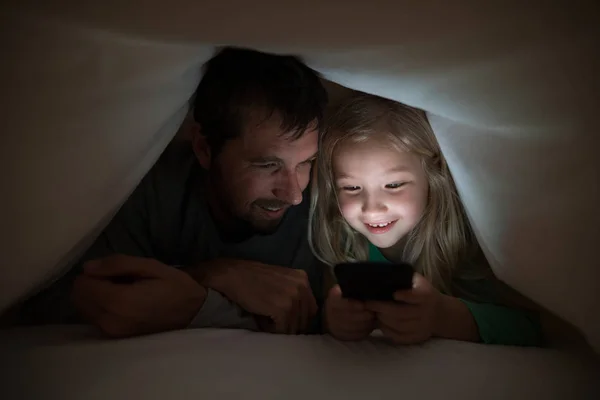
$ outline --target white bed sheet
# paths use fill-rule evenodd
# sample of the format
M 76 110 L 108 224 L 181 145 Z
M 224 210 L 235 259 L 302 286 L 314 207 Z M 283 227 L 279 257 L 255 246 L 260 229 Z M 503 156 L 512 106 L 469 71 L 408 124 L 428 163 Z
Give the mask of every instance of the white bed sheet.
M 109 341 L 98 339 L 88 327 L 56 327 L 0 331 L 0 352 L 3 362 L 0 384 L 4 399 L 91 400 L 170 399 L 287 399 L 291 400 L 340 399 L 348 400 L 383 399 L 439 399 L 534 400 L 598 399 L 600 395 L 600 364 L 595 360 L 553 350 L 490 346 L 436 339 L 420 346 L 394 347 L 377 338 L 360 343 L 343 343 L 326 336 L 288 336 L 264 334 L 238 330 L 196 330 L 180 331 L 128 340 Z

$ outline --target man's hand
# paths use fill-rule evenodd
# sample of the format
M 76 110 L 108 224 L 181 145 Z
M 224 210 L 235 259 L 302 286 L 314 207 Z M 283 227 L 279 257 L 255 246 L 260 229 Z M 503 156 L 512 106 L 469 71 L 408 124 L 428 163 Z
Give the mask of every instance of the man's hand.
M 442 294 L 434 288 L 426 278 L 416 272 L 413 277 L 413 289 L 395 292 L 394 299 L 399 303 L 372 301 L 366 302 L 366 308 L 376 314 L 378 326 L 386 337 L 399 344 L 414 344 L 424 342 L 434 335 L 437 327 L 442 299 Z
M 340 288 L 337 284 L 330 290 L 325 303 L 324 317 L 325 319 L 325 327 L 330 334 L 337 339 L 350 341 L 361 340 L 369 336 L 375 327 L 376 320 L 375 313 L 366 309 L 364 302 L 343 298 Z
M 87 262 L 84 266 L 84 272 L 75 281 L 71 297 L 80 314 L 89 322 L 97 326 L 106 334 L 112 337 L 125 337 L 185 328 L 202 307 L 207 291 L 184 272 L 151 259 L 121 255 L 112 255 L 104 258 Z
M 279 333 L 296 334 L 306 331 L 311 320 L 316 314 L 318 310 L 316 301 L 312 293 L 306 272 L 302 270 L 264 264 L 258 262 L 229 259 L 217 259 L 187 270 L 202 286 L 218 291 L 247 311 L 258 316 L 259 324 L 263 330 Z M 263 316 L 269 319 L 271 323 L 264 324 Z

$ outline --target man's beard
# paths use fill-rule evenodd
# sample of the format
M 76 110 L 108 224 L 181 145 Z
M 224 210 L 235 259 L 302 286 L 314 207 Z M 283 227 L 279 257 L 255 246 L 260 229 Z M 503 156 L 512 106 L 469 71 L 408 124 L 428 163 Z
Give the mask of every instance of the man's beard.
M 261 234 L 266 235 L 274 233 L 279 227 L 284 218 L 288 211 L 289 204 L 278 200 L 268 199 L 261 199 L 254 201 L 252 207 L 261 208 L 274 208 L 272 209 L 284 208 L 285 209 L 281 217 L 277 219 L 261 219 L 258 221 L 253 221 L 252 224 L 257 234 Z
M 230 217 L 231 224 L 230 224 L 228 229 L 234 237 L 248 237 L 254 235 L 269 235 L 275 233 L 281 224 L 288 210 L 285 210 L 282 216 L 277 219 L 271 219 L 256 217 L 250 209 L 245 215 L 242 215 L 234 213 L 230 203 L 227 210 Z M 251 208 L 268 207 L 276 208 L 281 207 L 287 207 L 287 204 L 283 205 L 280 201 L 276 205 L 274 200 L 261 199 L 252 203 Z
M 213 197 L 212 207 L 219 210 L 213 210 L 213 218 L 216 217 L 215 221 L 220 234 L 225 237 L 229 241 L 241 241 L 253 235 L 267 235 L 272 234 L 278 229 L 288 210 L 285 211 L 281 218 L 277 219 L 257 218 L 253 218 L 253 209 L 266 208 L 288 208 L 289 204 L 276 199 L 260 199 L 256 200 L 251 204 L 249 209 L 243 214 L 236 212 L 235 202 L 230 194 L 230 189 L 221 183 L 224 182 L 219 172 L 213 170 L 209 177 L 209 191 Z

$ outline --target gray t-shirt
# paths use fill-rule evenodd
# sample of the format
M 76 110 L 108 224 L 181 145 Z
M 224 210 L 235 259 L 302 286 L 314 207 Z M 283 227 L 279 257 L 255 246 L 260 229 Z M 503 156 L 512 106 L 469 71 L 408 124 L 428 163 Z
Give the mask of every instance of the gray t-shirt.
M 152 258 L 171 266 L 193 266 L 200 262 L 220 257 L 244 259 L 275 265 L 306 270 L 317 303 L 322 304 L 322 270 L 318 262 L 312 254 L 307 239 L 309 197 L 306 191 L 301 205 L 290 208 L 275 233 L 268 235 L 257 235 L 235 242 L 224 240 L 220 237 L 207 206 L 205 189 L 202 180 L 203 171 L 196 159 L 188 141 L 174 141 L 168 147 L 103 232 L 82 258 L 69 272 L 46 289 L 26 302 L 20 313 L 22 323 L 61 323 L 78 322 L 77 314 L 69 300 L 69 296 L 74 278 L 80 273 L 83 262 L 115 253 Z M 256 329 L 254 318 L 216 291 L 210 290 L 201 310 L 191 323 L 191 327 L 233 327 Z M 318 331 L 320 318 L 316 317 L 311 326 L 311 331 Z

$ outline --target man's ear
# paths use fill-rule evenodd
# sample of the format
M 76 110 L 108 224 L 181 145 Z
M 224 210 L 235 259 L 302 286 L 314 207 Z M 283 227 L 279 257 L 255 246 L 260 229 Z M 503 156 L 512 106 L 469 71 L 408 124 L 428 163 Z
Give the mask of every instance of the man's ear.
M 197 159 L 202 167 L 207 170 L 208 170 L 211 164 L 211 151 L 206 136 L 202 134 L 201 130 L 200 125 L 194 122 L 191 128 L 192 135 L 192 147 Z

